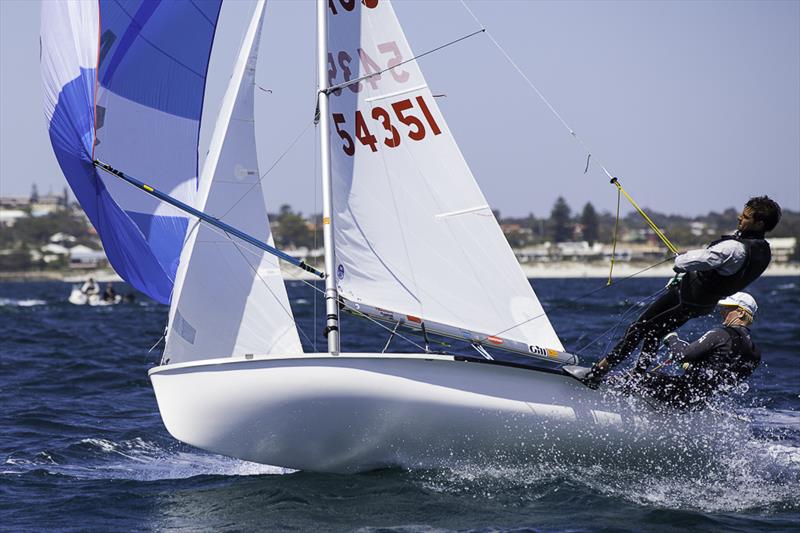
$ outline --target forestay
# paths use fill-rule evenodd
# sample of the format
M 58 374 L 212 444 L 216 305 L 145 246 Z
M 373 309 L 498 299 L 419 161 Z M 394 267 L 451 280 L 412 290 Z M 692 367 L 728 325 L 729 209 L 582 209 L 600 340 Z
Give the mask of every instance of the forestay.
M 142 180 L 184 202 L 193 204 L 197 183 L 197 148 L 208 62 L 220 7 L 220 0 L 195 0 L 191 2 L 117 1 L 64 1 L 42 3 L 41 58 L 45 110 L 50 137 L 57 159 L 76 196 L 101 237 L 107 257 L 117 272 L 129 283 L 160 302 L 168 303 L 188 222 L 185 215 L 114 178 L 97 172 L 91 163 L 95 157 Z
M 462 338 L 474 338 L 473 332 L 500 333 L 509 340 L 556 350 L 564 349 L 513 254 L 493 214 L 457 146 L 416 62 L 400 63 L 414 57 L 388 0 L 347 1 L 332 0 L 329 5 L 329 78 L 332 86 L 394 66 L 391 70 L 339 89 L 331 94 L 333 199 L 337 282 L 341 296 L 357 304 L 366 304 L 465 330 Z
M 173 363 L 206 358 L 268 353 L 297 354 L 302 350 L 276 257 L 225 235 L 219 230 L 203 224 L 193 224 L 181 259 L 170 312 L 165 359 Z M 273 245 L 257 159 L 254 123 L 254 97 L 255 73 L 265 1 L 259 0 L 243 41 L 212 136 L 208 155 L 202 169 L 197 208 Z

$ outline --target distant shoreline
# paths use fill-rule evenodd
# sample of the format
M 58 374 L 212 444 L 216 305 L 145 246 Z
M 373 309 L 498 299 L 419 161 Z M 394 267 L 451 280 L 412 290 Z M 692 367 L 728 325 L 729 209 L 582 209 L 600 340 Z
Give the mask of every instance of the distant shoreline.
M 590 264 L 575 262 L 553 262 L 555 263 L 521 264 L 522 271 L 528 279 L 552 279 L 607 278 L 609 274 L 609 264 Z M 60 281 L 70 283 L 80 283 L 91 277 L 101 283 L 123 281 L 112 269 L 85 272 L 67 271 L 38 271 L 0 272 L 0 282 Z M 613 279 L 620 279 L 634 276 L 645 278 L 668 278 L 674 275 L 671 265 L 665 264 L 650 268 L 645 264 L 616 263 L 613 272 Z M 800 263 L 781 263 L 771 265 L 763 275 L 770 277 L 800 277 Z M 319 279 L 311 274 L 286 265 L 283 269 L 286 281 L 297 280 L 314 280 Z
M 610 264 L 584 264 L 576 262 L 561 262 L 557 263 L 532 265 L 521 265 L 524 273 L 529 279 L 546 278 L 607 278 L 609 274 Z M 667 263 L 650 268 L 648 264 L 616 263 L 613 270 L 613 279 L 619 279 L 633 276 L 647 278 L 669 278 L 675 275 L 671 264 Z M 800 276 L 800 263 L 781 263 L 771 265 L 763 275 L 768 277 L 795 276 Z

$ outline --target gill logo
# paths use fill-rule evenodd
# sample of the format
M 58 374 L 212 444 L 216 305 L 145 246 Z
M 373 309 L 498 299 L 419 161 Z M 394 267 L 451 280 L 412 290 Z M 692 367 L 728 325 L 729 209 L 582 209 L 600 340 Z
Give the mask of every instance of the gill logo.
M 555 358 L 558 357 L 559 352 L 556 350 L 543 348 L 533 345 L 529 345 L 529 350 L 531 353 L 539 356 Z

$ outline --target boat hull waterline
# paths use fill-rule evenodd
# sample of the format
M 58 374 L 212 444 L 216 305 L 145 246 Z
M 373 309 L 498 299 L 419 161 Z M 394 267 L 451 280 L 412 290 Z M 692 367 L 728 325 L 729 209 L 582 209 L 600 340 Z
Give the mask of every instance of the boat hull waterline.
M 176 439 L 208 451 L 255 462 L 314 472 L 350 473 L 386 467 L 436 468 L 476 461 L 526 462 L 557 459 L 607 460 L 624 449 L 627 456 L 650 457 L 681 446 L 675 441 L 684 437 L 697 442 L 691 435 L 698 424 L 707 428 L 709 414 L 665 415 L 638 399 L 591 390 L 571 378 L 551 372 L 459 360 L 451 356 L 427 355 L 349 354 L 345 355 L 309 354 L 298 356 L 218 359 L 159 366 L 149 370 L 164 425 Z

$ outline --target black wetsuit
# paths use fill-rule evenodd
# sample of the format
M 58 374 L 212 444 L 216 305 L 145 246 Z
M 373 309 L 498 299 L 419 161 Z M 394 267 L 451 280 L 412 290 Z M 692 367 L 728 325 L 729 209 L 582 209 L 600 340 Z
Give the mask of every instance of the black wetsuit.
M 728 392 L 751 375 L 761 362 L 761 352 L 752 341 L 748 328 L 742 326 L 714 328 L 692 343 L 687 343 L 676 338 L 668 342 L 673 359 L 681 364 L 686 363 L 690 365 L 683 375 L 677 376 L 659 373 L 645 374 L 637 386 L 638 392 L 679 408 L 696 408 L 702 406 L 707 398 L 715 394 Z
M 614 367 L 630 355 L 640 342 L 644 341 L 636 369 L 645 370 L 657 352 L 661 338 L 678 328 L 689 320 L 710 313 L 720 299 L 740 291 L 760 276 L 769 264 L 771 257 L 769 245 L 764 238 L 764 234 L 744 233 L 724 237 L 708 246 L 710 247 L 724 240 L 734 239 L 743 244 L 745 248 L 745 260 L 739 270 L 732 275 L 724 276 L 714 270 L 702 272 L 687 272 L 677 287 L 672 287 L 652 303 L 628 329 L 622 339 L 605 357 L 609 365 L 608 369 Z

